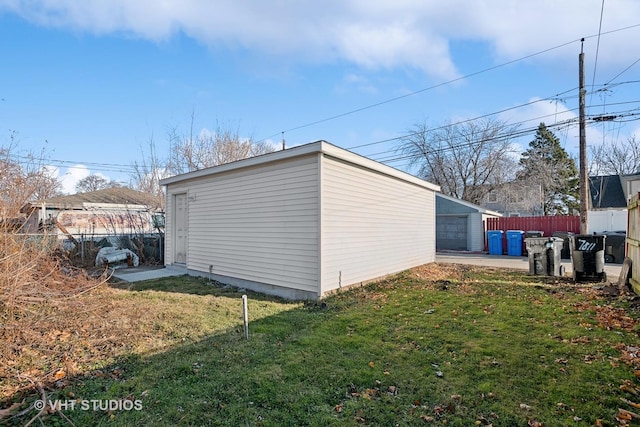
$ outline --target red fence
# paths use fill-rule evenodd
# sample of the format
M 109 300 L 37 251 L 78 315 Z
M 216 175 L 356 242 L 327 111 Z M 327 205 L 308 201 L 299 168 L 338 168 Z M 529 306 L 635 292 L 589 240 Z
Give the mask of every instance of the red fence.
M 537 216 L 535 217 L 500 217 L 487 219 L 487 230 L 501 230 L 505 231 L 510 230 L 535 231 L 543 231 L 545 236 L 552 236 L 553 232 L 559 231 L 562 232 L 571 232 L 576 234 L 580 233 L 580 216 Z
M 511 230 L 534 231 L 542 231 L 544 236 L 552 236 L 554 232 L 571 232 L 576 234 L 580 234 L 580 216 L 537 216 L 535 217 L 505 217 L 489 218 L 485 221 L 487 230 L 500 230 L 504 231 Z

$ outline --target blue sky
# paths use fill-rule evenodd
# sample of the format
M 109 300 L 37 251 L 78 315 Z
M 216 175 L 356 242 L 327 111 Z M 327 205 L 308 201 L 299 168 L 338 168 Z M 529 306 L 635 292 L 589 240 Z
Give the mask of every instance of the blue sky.
M 590 146 L 631 137 L 640 130 L 634 111 L 640 103 L 640 2 L 633 0 L 489 0 L 481 1 L 379 0 L 273 1 L 127 0 L 0 0 L 0 146 L 8 144 L 13 131 L 20 155 L 45 153 L 45 161 L 64 182 L 66 191 L 72 191 L 77 180 L 93 172 L 127 183 L 132 163 L 138 160 L 152 137 L 161 156 L 167 150 L 169 129 L 187 134 L 193 113 L 195 130 L 214 129 L 218 122 L 256 140 L 267 138 L 279 146 L 282 131 L 289 147 L 322 139 L 376 159 L 392 158 L 398 141 L 379 142 L 406 134 L 412 125 L 425 121 L 432 124 L 468 119 L 508 109 L 495 117 L 533 129 L 541 120 L 550 123 L 576 117 L 579 41 L 584 36 L 588 114 L 626 114 L 620 121 L 589 127 L 587 135 Z M 570 153 L 577 151 L 577 125 L 556 133 Z M 591 83 L 597 89 L 610 82 L 607 92 L 591 92 Z M 528 103 L 564 92 L 564 96 L 542 102 Z M 391 166 L 407 170 L 406 162 L 391 162 Z M 532 137 L 526 135 L 519 143 L 525 146 Z

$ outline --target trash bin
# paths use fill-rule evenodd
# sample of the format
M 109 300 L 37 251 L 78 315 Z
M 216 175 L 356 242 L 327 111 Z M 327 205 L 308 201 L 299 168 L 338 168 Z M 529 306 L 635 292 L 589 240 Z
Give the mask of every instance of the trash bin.
M 626 234 L 614 233 L 616 234 L 602 233 L 606 235 L 606 239 L 605 252 L 604 257 L 605 263 L 615 263 L 622 264 L 624 260 L 625 254 L 625 250 Z
M 512 256 L 522 256 L 522 252 L 523 240 L 524 231 L 520 230 L 507 230 L 506 234 L 507 242 L 507 255 Z
M 490 255 L 503 255 L 503 230 L 488 230 L 487 233 L 488 247 Z
M 561 254 L 561 259 L 570 259 L 570 241 L 568 237 L 576 234 L 572 232 L 560 231 L 556 231 L 552 233 L 552 237 L 558 237 L 563 239 L 563 242 Z
M 544 235 L 544 231 L 540 231 L 530 230 L 525 232 L 524 237 L 526 241 L 526 238 L 543 237 Z M 527 256 L 528 254 L 526 243 L 525 242 L 523 253 L 524 256 Z
M 561 264 L 561 252 L 563 243 L 563 239 L 556 237 L 532 237 L 524 239 L 527 250 L 529 263 L 529 273 L 535 275 L 560 276 L 564 276 L 564 268 Z
M 604 260 L 606 235 L 599 234 L 588 235 L 579 235 L 569 236 L 570 242 L 570 247 L 573 270 L 573 277 L 575 281 L 606 281 L 606 272 L 604 272 Z

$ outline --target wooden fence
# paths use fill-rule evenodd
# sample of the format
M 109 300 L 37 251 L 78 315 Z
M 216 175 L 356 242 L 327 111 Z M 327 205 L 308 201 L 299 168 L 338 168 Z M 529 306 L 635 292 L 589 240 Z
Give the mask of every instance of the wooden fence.
M 506 217 L 488 218 L 486 221 L 486 231 L 493 230 L 501 230 L 505 232 L 509 230 L 521 230 L 525 232 L 532 231 L 541 231 L 545 237 L 550 237 L 556 232 L 580 234 L 580 216 L 536 216 L 534 217 Z M 506 253 L 506 238 L 504 241 L 504 250 Z M 487 247 L 485 242 L 485 248 Z
M 637 294 L 640 294 L 640 214 L 639 208 L 640 198 L 640 192 L 632 197 L 628 205 L 628 221 L 626 245 L 626 254 L 631 260 L 631 274 L 630 283 Z
M 544 232 L 544 236 L 551 236 L 555 232 L 568 232 L 580 234 L 580 216 L 537 216 L 535 217 L 500 217 L 487 219 L 487 230 L 500 230 L 504 231 L 511 230 L 534 231 L 540 231 Z

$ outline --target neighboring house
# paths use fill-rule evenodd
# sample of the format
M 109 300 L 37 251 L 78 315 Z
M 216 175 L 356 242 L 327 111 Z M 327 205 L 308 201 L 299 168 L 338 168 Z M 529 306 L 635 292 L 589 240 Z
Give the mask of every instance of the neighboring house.
M 23 210 L 28 216 L 24 231 L 33 233 L 46 229 L 58 234 L 63 238 L 69 234 L 75 237 L 83 236 L 87 238 L 109 235 L 136 234 L 157 232 L 158 220 L 162 218 L 161 210 L 153 196 L 124 187 L 116 187 L 90 192 L 61 196 L 35 202 L 26 206 Z
M 588 216 L 589 233 L 598 233 L 606 231 L 624 231 L 627 227 L 627 208 L 628 202 L 632 196 L 640 191 L 640 174 L 634 174 L 630 175 L 614 175 L 589 177 L 590 202 Z
M 500 213 L 504 216 L 540 216 L 544 214 L 542 189 L 540 184 L 536 184 L 520 181 L 515 181 L 499 185 L 481 186 L 476 191 L 483 195 L 480 199 L 479 206 L 485 209 Z
M 362 283 L 415 266 L 435 261 L 435 195 L 440 187 L 408 174 L 345 150 L 323 141 L 308 144 L 161 180 L 166 189 L 166 225 L 165 264 L 184 268 L 189 274 L 206 276 L 224 283 L 290 298 L 315 299 L 346 286 Z
M 488 210 L 468 202 L 463 201 L 437 192 L 436 197 L 436 246 L 437 250 L 448 250 L 481 251 L 485 251 L 485 242 L 486 218 L 502 217 L 503 215 L 497 212 Z

